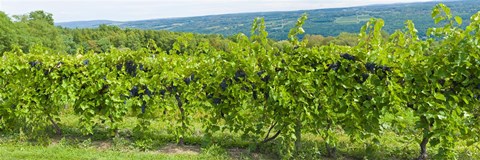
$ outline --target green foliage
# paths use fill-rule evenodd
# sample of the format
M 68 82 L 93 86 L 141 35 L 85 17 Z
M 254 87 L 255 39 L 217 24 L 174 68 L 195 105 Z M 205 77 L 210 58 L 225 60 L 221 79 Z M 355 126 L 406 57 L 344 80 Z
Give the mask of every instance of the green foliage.
M 391 115 L 398 117 L 390 122 L 394 131 L 416 137 L 421 149 L 420 160 L 427 157 L 427 145 L 440 148 L 435 158 L 455 158 L 453 149 L 457 140 L 466 139 L 470 145 L 477 142 L 480 91 L 478 82 L 480 50 L 478 43 L 480 36 L 480 13 L 474 14 L 465 30 L 459 27 L 463 20 L 453 17 L 446 5 L 440 4 L 433 9 L 432 16 L 439 23 L 447 21 L 442 28 L 430 28 L 428 40 L 419 40 L 413 21 L 405 22 L 405 30 L 396 32 L 387 38 L 382 30 L 385 22 L 381 19 L 371 19 L 361 28 L 358 44 L 351 47 L 332 44 L 326 46 L 309 48 L 307 40 L 300 41 L 298 36 L 304 33 L 303 26 L 307 19 L 306 15 L 300 17 L 288 37 L 289 41 L 278 47 L 273 47 L 267 38 L 268 34 L 263 19 L 254 19 L 250 38 L 242 34 L 237 35 L 234 40 L 225 42 L 228 48 L 224 50 L 211 45 L 209 41 L 196 39 L 194 34 L 177 35 L 170 50 L 161 47 L 152 40 L 145 41 L 146 46 L 131 44 L 130 49 L 117 49 L 108 44 L 126 41 L 141 42 L 135 34 L 143 33 L 136 30 L 124 30 L 127 39 L 101 38 L 90 45 L 98 49 L 88 52 L 79 51 L 79 54 L 51 54 L 54 49 L 47 49 L 37 46 L 30 47 L 28 54 L 18 50 L 5 52 L 0 60 L 0 129 L 6 131 L 34 133 L 46 128 L 50 123 L 58 130 L 58 116 L 69 108 L 80 117 L 80 127 L 84 134 L 95 134 L 95 126 L 107 127 L 111 136 L 118 137 L 119 125 L 127 117 L 136 117 L 139 123 L 136 130 L 148 131 L 152 119 L 168 122 L 171 132 L 180 145 L 186 137 L 193 134 L 192 117 L 197 116 L 204 120 L 202 123 L 207 139 L 217 132 L 231 131 L 258 146 L 274 141 L 280 144 L 278 151 L 283 159 L 302 156 L 302 135 L 309 133 L 322 136 L 326 143 L 327 155 L 334 156 L 338 140 L 337 134 L 340 129 L 354 141 L 374 141 L 365 145 L 368 150 L 375 150 L 387 123 L 380 120 Z M 150 148 L 151 139 L 139 136 L 136 145 L 144 149 Z M 116 27 L 102 26 L 98 30 L 115 33 L 123 31 Z M 399 119 L 415 118 L 415 126 L 404 127 L 411 124 Z M 224 154 L 214 145 L 206 151 Z M 84 30 L 75 34 L 94 31 Z

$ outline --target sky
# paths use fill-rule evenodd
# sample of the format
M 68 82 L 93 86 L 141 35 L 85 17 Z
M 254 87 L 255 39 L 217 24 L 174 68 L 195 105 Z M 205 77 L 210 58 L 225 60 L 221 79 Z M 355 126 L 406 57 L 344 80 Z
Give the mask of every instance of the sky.
M 332 8 L 358 6 L 376 4 L 384 4 L 409 2 L 432 1 L 430 0 L 0 0 L 0 10 L 9 15 L 14 15 L 25 14 L 37 10 L 43 10 L 52 14 L 56 22 L 61 22 L 91 20 L 103 20 L 126 21 L 165 18 L 184 17 L 221 14 L 251 12 L 282 11 L 302 10 L 328 8 Z

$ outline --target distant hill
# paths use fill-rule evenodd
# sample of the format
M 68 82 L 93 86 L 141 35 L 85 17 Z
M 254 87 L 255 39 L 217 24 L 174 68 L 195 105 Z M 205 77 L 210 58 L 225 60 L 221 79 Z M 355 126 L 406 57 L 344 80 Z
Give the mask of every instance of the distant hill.
M 119 24 L 119 22 L 107 20 L 94 20 L 90 21 L 76 21 L 70 22 L 56 23 L 56 25 L 69 28 L 93 28 L 97 27 L 102 24 L 110 25 L 114 25 Z
M 269 37 L 277 40 L 286 39 L 289 30 L 295 23 L 297 18 L 304 13 L 308 14 L 309 18 L 304 26 L 306 33 L 311 34 L 318 34 L 326 36 L 335 36 L 342 32 L 350 32 L 354 33 L 359 31 L 362 25 L 371 18 L 381 18 L 385 20 L 385 25 L 384 30 L 391 33 L 398 29 L 403 29 L 405 20 L 412 19 L 421 36 L 425 35 L 426 29 L 434 25 L 431 16 L 431 10 L 438 2 L 407 3 L 383 5 L 374 5 L 357 7 L 325 9 L 294 11 L 270 12 L 248 13 L 230 14 L 194 17 L 144 20 L 123 22 L 108 21 L 106 20 L 58 23 L 55 25 L 71 28 L 87 28 L 96 27 L 101 24 L 114 25 L 124 28 L 132 28 L 162 30 L 211 34 L 233 35 L 241 32 L 247 34 L 249 33 L 252 22 L 255 17 L 264 17 L 267 25 L 267 30 L 269 33 Z M 464 19 L 464 25 L 469 23 L 469 17 L 480 10 L 480 0 L 473 0 L 455 1 L 449 0 L 442 2 L 451 8 L 454 15 L 458 15 Z

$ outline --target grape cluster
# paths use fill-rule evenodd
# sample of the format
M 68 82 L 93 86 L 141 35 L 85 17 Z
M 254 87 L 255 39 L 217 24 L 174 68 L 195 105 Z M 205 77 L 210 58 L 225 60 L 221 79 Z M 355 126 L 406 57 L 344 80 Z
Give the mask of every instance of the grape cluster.
M 369 75 L 368 73 L 362 73 L 361 76 L 356 76 L 355 79 L 358 83 L 362 84 L 368 79 Z
M 178 89 L 177 86 L 174 85 L 173 82 L 168 86 L 166 87 L 167 91 L 173 94 L 176 93 L 177 93 Z
M 266 83 L 268 83 L 270 78 L 270 75 L 266 74 L 268 75 L 262 76 L 265 72 L 265 70 L 263 70 L 258 72 L 257 71 L 257 75 L 262 78 L 261 79 L 261 80 Z
M 370 72 L 373 73 L 375 73 L 375 70 L 377 66 L 376 64 L 372 62 L 369 62 L 365 64 L 366 69 Z
M 158 92 L 164 97 L 166 92 L 166 90 L 163 90 L 163 89 Z
M 341 54 L 340 56 L 345 59 L 347 60 L 354 61 L 356 60 L 356 57 L 347 53 L 343 53 L 345 54 Z
M 86 66 L 89 65 L 89 61 L 90 63 L 89 59 L 87 59 L 83 61 L 82 64 Z
M 222 103 L 222 99 L 217 97 L 218 98 L 213 98 L 213 104 L 218 105 Z
M 121 71 L 123 67 L 123 64 L 120 63 L 116 65 L 116 69 L 119 71 Z
M 245 79 L 247 75 L 246 74 L 243 70 L 237 70 L 234 77 L 235 81 L 239 81 L 241 77 L 242 78 Z
M 189 85 L 191 81 L 191 78 L 189 77 L 187 77 L 182 80 L 186 83 L 185 84 Z
M 206 93 L 206 97 L 209 99 L 212 99 L 213 98 L 213 94 L 211 93 Z
M 260 88 L 260 92 L 264 93 L 264 98 L 265 100 L 269 99 L 269 93 L 267 92 L 268 91 L 262 88 Z
M 183 106 L 183 104 L 180 97 L 180 93 L 176 93 L 178 94 L 175 94 L 175 96 L 177 103 L 178 106 L 181 107 Z
M 191 82 L 192 81 L 196 80 L 195 79 L 195 75 L 193 72 L 191 75 L 183 79 L 183 80 L 185 83 L 185 84 L 189 85 Z
M 317 62 L 313 62 L 309 64 L 312 68 L 315 68 L 319 65 L 321 64 Z
M 49 69 L 44 69 L 43 71 L 45 76 L 48 76 L 51 72 L 51 70 Z
M 135 62 L 131 60 L 128 60 L 125 64 L 126 72 L 133 77 L 136 77 L 137 71 L 137 64 L 135 64 Z
M 109 88 L 109 85 L 104 85 L 103 84 L 102 89 L 100 89 L 98 93 L 102 95 L 103 94 L 107 93 Z
M 145 85 L 143 86 L 142 87 L 142 88 L 144 92 L 142 93 L 139 92 L 139 87 L 137 86 L 133 86 L 131 90 L 130 88 L 130 98 L 137 97 L 143 98 L 144 95 L 146 95 L 150 97 L 154 94 L 150 91 L 150 89 Z M 145 100 L 142 100 L 142 105 L 141 107 L 142 113 L 145 113 L 145 110 L 147 106 L 147 104 Z M 126 100 L 124 103 L 126 104 Z
M 130 97 L 138 97 L 142 98 L 145 94 L 146 95 L 150 97 L 153 95 L 150 89 L 145 85 L 143 87 L 142 85 L 143 93 L 140 93 L 140 90 L 138 86 L 133 86 L 131 90 L 130 88 Z
M 443 86 L 444 85 L 446 81 L 444 79 L 440 79 L 439 81 L 438 79 L 438 83 L 439 83 Z
M 29 63 L 32 69 L 33 68 L 39 69 L 42 63 L 38 61 L 33 61 L 29 62 Z
M 381 69 L 384 73 L 388 72 L 392 72 L 391 68 L 387 66 L 383 65 L 382 66 L 378 66 L 377 70 L 378 68 L 380 70 Z
M 338 61 L 335 63 L 329 64 L 328 66 L 328 70 L 326 71 L 334 70 L 335 72 L 338 71 L 339 67 L 340 69 L 341 64 L 342 63 Z
M 130 97 L 135 97 L 139 96 L 139 90 L 137 86 L 133 86 L 131 90 L 130 91 Z
M 144 86 L 144 92 L 147 96 L 151 97 L 153 94 L 147 86 Z
M 224 91 L 226 90 L 228 86 L 227 81 L 228 80 L 224 79 L 223 80 L 220 85 L 220 86 L 223 92 Z
M 252 83 L 251 85 L 252 89 L 252 95 L 254 100 L 256 100 L 258 98 L 256 89 L 256 85 Z
M 369 72 L 374 73 L 375 73 L 376 70 L 380 70 L 384 73 L 388 72 L 392 72 L 392 71 L 391 67 L 384 65 L 378 65 L 372 62 L 369 62 L 365 64 L 365 67 Z
M 257 91 L 254 90 L 252 94 L 253 99 L 256 100 L 258 99 Z
M 143 101 L 141 108 L 142 114 L 144 114 L 146 109 L 146 105 L 147 106 L 145 101 Z

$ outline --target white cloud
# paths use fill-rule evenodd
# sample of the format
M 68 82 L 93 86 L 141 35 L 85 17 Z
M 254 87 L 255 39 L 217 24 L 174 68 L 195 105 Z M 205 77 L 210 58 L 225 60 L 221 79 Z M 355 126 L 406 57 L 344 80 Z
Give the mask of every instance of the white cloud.
M 283 11 L 340 7 L 344 7 L 373 4 L 386 3 L 425 1 L 427 0 L 338 0 L 334 1 L 330 0 L 0 0 L 0 10 L 5 12 L 10 15 L 23 14 L 36 10 L 42 10 L 52 13 L 56 22 L 69 21 L 84 20 L 105 19 L 122 21 L 174 17 L 180 17 L 243 12 L 274 11 Z

